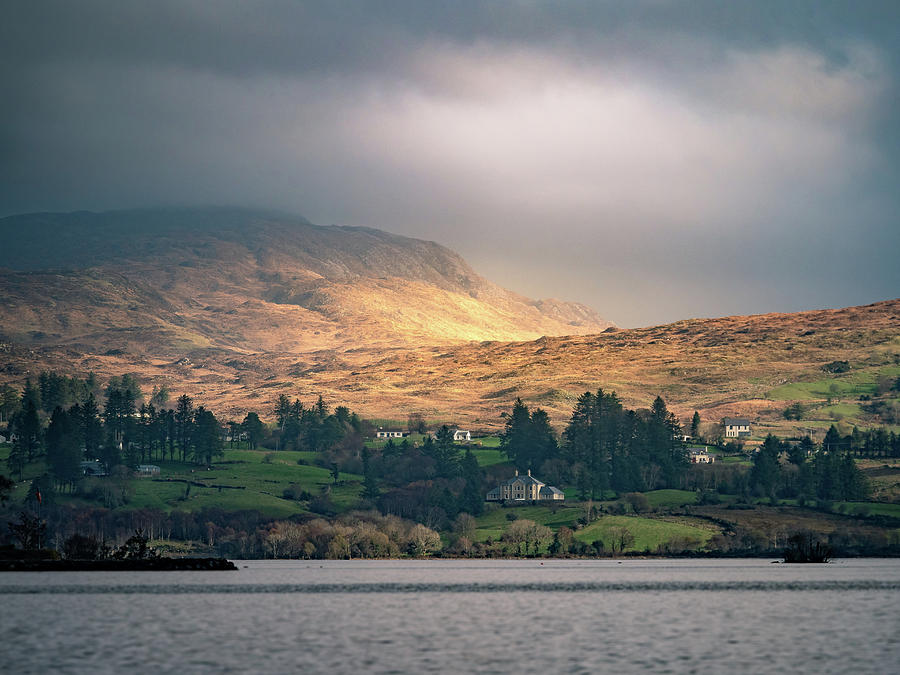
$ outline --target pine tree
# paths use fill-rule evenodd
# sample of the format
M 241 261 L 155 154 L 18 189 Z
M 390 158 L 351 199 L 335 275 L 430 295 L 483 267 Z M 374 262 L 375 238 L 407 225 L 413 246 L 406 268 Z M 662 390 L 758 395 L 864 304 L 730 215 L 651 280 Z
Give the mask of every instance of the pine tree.
M 370 451 L 367 446 L 363 446 L 361 456 L 363 467 L 363 474 L 364 476 L 362 498 L 374 501 L 380 496 L 380 492 L 378 488 L 377 480 L 371 465 Z
M 76 404 L 69 413 L 59 406 L 53 411 L 46 435 L 47 459 L 50 471 L 59 484 L 72 486 L 81 475 L 82 441 L 79 422 L 81 415 L 81 408 Z

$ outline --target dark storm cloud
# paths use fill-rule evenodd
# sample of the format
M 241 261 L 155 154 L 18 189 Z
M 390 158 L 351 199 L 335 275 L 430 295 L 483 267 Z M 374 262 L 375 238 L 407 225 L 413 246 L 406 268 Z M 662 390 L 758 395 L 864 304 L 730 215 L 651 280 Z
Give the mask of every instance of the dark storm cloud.
M 295 210 L 320 223 L 364 224 L 440 241 L 464 253 L 484 275 L 528 293 L 583 300 L 626 326 L 703 315 L 855 304 L 897 295 L 900 273 L 893 261 L 900 244 L 897 221 L 900 137 L 897 112 L 900 14 L 896 3 L 530 2 L 180 3 L 8 3 L 0 20 L 0 67 L 5 103 L 0 110 L 0 212 L 110 208 L 171 203 L 235 203 Z

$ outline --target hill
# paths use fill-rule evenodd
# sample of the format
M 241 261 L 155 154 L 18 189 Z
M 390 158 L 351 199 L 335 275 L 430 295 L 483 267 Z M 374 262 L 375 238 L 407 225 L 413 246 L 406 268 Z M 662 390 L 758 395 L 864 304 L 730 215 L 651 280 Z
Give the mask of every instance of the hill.
M 299 217 L 236 209 L 160 209 L 104 213 L 38 214 L 0 219 L 0 266 L 0 380 L 19 384 L 42 369 L 103 376 L 137 373 L 149 387 L 166 384 L 173 393 L 188 393 L 227 416 L 255 409 L 266 417 L 279 393 L 308 400 L 319 394 L 373 417 L 403 420 L 409 411 L 423 412 L 431 419 L 495 429 L 517 396 L 548 410 L 557 425 L 566 420 L 579 393 L 599 387 L 615 390 L 629 407 L 647 406 L 658 393 L 685 422 L 696 409 L 707 422 L 729 415 L 750 416 L 757 431 L 790 434 L 823 431 L 830 423 L 895 424 L 900 402 L 889 385 L 900 376 L 900 300 L 837 310 L 689 320 L 649 328 L 618 330 L 584 306 L 556 301 L 533 301 L 496 286 L 475 273 L 458 255 L 439 245 L 365 228 L 315 226 Z M 782 413 L 792 403 L 801 403 L 801 419 L 788 421 Z M 875 414 L 862 396 L 883 403 L 888 414 Z M 847 361 L 847 372 L 828 372 L 828 363 Z

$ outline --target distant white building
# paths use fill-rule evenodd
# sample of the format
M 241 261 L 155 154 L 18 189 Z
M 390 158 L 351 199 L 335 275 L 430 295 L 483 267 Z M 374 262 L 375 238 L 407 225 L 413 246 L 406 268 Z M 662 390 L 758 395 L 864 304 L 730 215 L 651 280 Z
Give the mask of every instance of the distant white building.
M 715 456 L 710 454 L 705 446 L 703 447 L 694 447 L 688 448 L 688 453 L 689 459 L 692 464 L 707 464 L 714 463 L 715 459 Z
M 408 433 L 401 430 L 395 429 L 380 429 L 376 431 L 376 438 L 402 438 Z
M 556 487 L 547 485 L 532 476 L 529 469 L 526 476 L 520 476 L 517 469 L 514 477 L 502 483 L 497 487 L 488 492 L 486 497 L 486 501 L 561 501 L 565 499 L 564 493 Z
M 743 418 L 725 418 L 723 422 L 726 438 L 743 438 L 751 436 L 751 428 L 749 419 Z
M 469 430 L 452 429 L 453 439 L 455 441 L 471 441 L 471 434 Z
M 137 472 L 142 476 L 146 476 L 159 475 L 161 470 L 159 466 L 155 465 L 146 464 L 142 464 L 137 466 Z

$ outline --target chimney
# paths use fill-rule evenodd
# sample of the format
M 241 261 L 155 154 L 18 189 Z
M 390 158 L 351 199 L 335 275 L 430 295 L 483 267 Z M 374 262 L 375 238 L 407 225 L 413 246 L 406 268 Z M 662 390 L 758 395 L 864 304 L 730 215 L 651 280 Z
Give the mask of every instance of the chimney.
M 531 469 L 528 469 L 527 472 L 528 477 L 531 477 Z
M 515 473 L 516 478 L 519 474 L 518 470 L 516 468 Z

